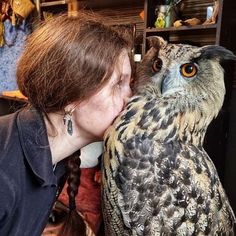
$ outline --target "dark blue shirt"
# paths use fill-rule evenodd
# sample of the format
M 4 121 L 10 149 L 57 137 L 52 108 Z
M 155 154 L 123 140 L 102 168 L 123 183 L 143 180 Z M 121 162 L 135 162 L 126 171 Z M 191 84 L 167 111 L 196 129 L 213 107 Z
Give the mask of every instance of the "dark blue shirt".
M 60 178 L 64 173 L 64 163 L 58 163 L 56 170 L 53 172 L 52 158 L 44 121 L 42 115 L 33 109 L 24 109 L 13 114 L 0 117 L 0 236 L 36 236 L 41 234 L 46 224 L 56 196 L 58 182 Z

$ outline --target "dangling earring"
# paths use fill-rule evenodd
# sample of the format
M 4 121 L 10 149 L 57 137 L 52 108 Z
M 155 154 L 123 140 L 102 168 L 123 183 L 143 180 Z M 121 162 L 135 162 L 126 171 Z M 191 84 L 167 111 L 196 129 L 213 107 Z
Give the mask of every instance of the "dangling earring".
M 73 127 L 72 118 L 72 114 L 74 111 L 76 107 L 76 105 L 74 108 L 69 111 L 65 111 L 65 114 L 63 118 L 64 125 L 68 126 L 67 127 L 67 131 L 69 135 L 72 135 L 73 133 Z

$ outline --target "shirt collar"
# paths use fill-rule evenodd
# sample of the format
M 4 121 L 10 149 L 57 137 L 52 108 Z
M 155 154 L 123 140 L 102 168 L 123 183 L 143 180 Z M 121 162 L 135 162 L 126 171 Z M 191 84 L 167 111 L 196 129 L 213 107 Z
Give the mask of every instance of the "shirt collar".
M 50 185 L 57 185 L 57 179 L 53 172 L 52 158 L 47 134 L 46 128 L 43 117 L 37 110 L 33 109 L 23 109 L 18 113 L 17 122 L 18 129 L 19 131 L 20 141 L 28 164 L 36 178 L 43 187 Z

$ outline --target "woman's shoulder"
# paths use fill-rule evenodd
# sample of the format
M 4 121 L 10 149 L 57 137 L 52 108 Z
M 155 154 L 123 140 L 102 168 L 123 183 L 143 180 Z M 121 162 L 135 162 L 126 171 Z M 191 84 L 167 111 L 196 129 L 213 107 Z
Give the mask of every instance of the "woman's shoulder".
M 16 120 L 17 114 L 19 111 L 16 111 L 16 112 L 9 114 L 1 116 L 0 117 L 0 129 L 5 127 L 3 126 L 11 123 L 12 123 L 13 120 L 14 122 L 15 118 Z
M 3 144 L 2 142 L 9 141 L 11 138 L 13 134 L 14 137 L 14 134 L 17 130 L 16 123 L 18 112 L 14 112 L 16 113 L 7 114 L 9 115 L 0 116 L 0 134 L 1 132 L 0 141 L 0 146 L 4 145 Z
M 0 116 L 0 129 L 3 129 L 16 123 L 14 122 L 17 122 L 17 119 L 20 119 L 22 121 L 26 121 L 31 117 L 35 116 L 36 110 L 32 108 L 30 108 L 24 107 L 26 108 L 22 108 L 12 113 Z
M 27 122 L 28 118 L 30 117 L 29 112 L 30 114 L 29 109 L 24 108 L 19 110 L 18 110 L 13 113 L 1 116 L 0 117 L 0 128 L 1 138 L 8 136 L 15 131 L 17 131 L 17 123 L 23 123 Z
M 44 130 L 43 121 L 42 117 L 34 110 L 26 108 L 17 111 L 8 115 L 0 116 L 0 155 L 2 154 L 6 154 L 6 152 L 11 151 L 9 152 L 14 152 L 14 150 L 18 150 L 18 146 L 17 143 L 21 140 L 24 144 L 25 138 L 26 137 L 34 137 L 36 131 L 40 130 Z

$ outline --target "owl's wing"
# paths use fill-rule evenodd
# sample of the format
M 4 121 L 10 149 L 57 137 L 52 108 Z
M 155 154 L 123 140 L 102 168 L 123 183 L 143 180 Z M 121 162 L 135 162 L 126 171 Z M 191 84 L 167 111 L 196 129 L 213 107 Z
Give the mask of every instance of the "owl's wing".
M 136 135 L 135 137 L 131 138 L 124 143 L 124 154 L 122 162 L 118 168 L 115 180 L 119 190 L 118 193 L 118 202 L 126 226 L 132 229 L 133 235 L 143 235 L 143 232 L 148 233 L 154 226 L 151 221 L 159 214 L 160 206 L 163 206 L 170 201 L 168 192 L 168 188 L 164 181 L 169 178 L 171 169 L 177 168 L 178 162 L 177 153 L 173 143 L 169 144 L 166 144 L 155 141 L 151 138 Z M 158 233 L 158 228 L 154 230 Z
M 204 150 L 193 145 L 189 145 L 176 141 L 163 143 L 153 140 L 153 138 L 142 135 L 137 135 L 129 139 L 123 144 L 124 148 L 123 157 L 117 171 L 115 180 L 118 188 L 118 203 L 125 225 L 132 230 L 132 235 L 169 235 L 177 232 L 182 235 L 188 234 L 191 235 L 197 232 L 201 232 L 207 235 L 215 235 L 217 231 L 223 234 L 226 232 L 231 232 L 234 220 L 234 216 L 219 180 L 215 167 Z

